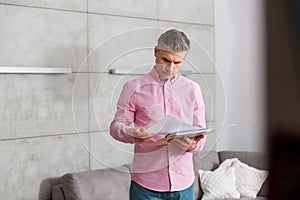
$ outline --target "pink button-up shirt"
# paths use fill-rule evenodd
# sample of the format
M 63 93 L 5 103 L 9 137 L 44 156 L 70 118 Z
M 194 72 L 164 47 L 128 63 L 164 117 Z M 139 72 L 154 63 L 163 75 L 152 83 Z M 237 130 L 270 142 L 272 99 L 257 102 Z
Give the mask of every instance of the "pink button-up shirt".
M 128 82 L 124 86 L 117 104 L 117 111 L 110 127 L 110 132 L 113 138 L 126 143 L 131 143 L 135 142 L 128 136 L 136 129 L 130 125 L 133 123 L 135 127 L 142 127 L 146 129 L 156 122 L 168 115 L 189 124 L 201 127 L 205 127 L 205 110 L 204 103 L 200 88 L 198 84 L 178 74 L 170 80 L 166 81 L 160 79 L 158 72 L 153 68 L 151 72 L 146 75 Z M 192 157 L 192 152 L 201 150 L 204 144 L 206 138 L 202 139 L 194 150 L 189 152 L 179 148 L 171 142 L 167 145 L 152 147 L 150 144 L 164 136 L 156 135 L 140 144 L 135 144 L 134 151 L 134 156 L 131 175 L 131 179 L 146 188 L 157 191 L 179 191 L 188 188 L 194 181 L 194 173 Z

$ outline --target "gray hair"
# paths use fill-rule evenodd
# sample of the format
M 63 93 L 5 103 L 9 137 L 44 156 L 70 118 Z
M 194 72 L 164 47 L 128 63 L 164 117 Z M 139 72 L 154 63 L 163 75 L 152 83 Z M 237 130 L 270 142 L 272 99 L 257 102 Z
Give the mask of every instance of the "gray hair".
M 162 34 L 160 36 L 158 39 L 156 48 L 159 49 L 166 50 L 174 52 L 187 52 L 190 48 L 190 41 L 187 37 L 185 33 L 177 30 L 175 29 L 171 29 Z

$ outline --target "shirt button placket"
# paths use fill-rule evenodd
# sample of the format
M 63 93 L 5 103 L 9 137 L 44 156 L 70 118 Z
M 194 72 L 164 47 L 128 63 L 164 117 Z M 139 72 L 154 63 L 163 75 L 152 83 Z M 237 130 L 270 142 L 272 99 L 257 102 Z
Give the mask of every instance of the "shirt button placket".
M 170 106 L 169 98 L 168 85 L 168 81 L 166 81 L 164 85 L 164 98 L 165 110 L 165 114 L 168 115 L 169 115 L 170 109 L 169 110 Z
M 173 189 L 173 182 L 172 177 L 173 179 L 172 169 L 172 165 L 171 167 L 170 163 L 171 152 L 168 146 L 168 171 L 169 175 L 170 187 L 171 192 Z

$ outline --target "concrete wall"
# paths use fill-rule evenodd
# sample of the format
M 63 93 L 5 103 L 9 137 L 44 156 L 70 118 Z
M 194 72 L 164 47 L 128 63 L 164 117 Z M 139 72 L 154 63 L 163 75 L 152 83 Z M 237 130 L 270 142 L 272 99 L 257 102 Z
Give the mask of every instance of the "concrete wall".
M 69 172 L 116 166 L 130 162 L 132 157 L 132 145 L 122 144 L 111 139 L 108 133 L 108 127 L 115 111 L 115 104 L 124 81 L 137 77 L 133 75 L 112 75 L 108 73 L 109 69 L 116 68 L 138 69 L 142 68 L 150 70 L 154 64 L 153 49 L 158 35 L 168 28 L 177 28 L 186 32 L 192 39 L 192 49 L 183 70 L 192 70 L 193 74 L 188 76 L 201 85 L 205 99 L 208 125 L 213 126 L 215 122 L 215 67 L 210 57 L 214 60 L 214 6 L 212 0 L 170 1 L 138 1 L 131 0 L 119 1 L 91 0 L 87 1 L 79 0 L 48 0 L 42 1 L 0 0 L 0 66 L 41 67 L 72 67 L 73 73 L 60 75 L 30 74 L 0 74 L 0 182 L 0 199 L 37 199 L 40 181 L 45 178 L 59 176 Z M 211 136 L 205 149 L 210 149 L 214 146 L 215 138 Z
M 266 68 L 265 57 L 265 20 L 264 1 L 258 0 L 216 0 L 215 3 L 216 61 L 218 71 L 216 77 L 216 122 L 218 127 L 224 124 L 238 124 L 237 126 L 225 129 L 218 135 L 217 144 L 217 150 L 266 151 L 265 111 L 265 83 L 266 77 L 265 72 Z

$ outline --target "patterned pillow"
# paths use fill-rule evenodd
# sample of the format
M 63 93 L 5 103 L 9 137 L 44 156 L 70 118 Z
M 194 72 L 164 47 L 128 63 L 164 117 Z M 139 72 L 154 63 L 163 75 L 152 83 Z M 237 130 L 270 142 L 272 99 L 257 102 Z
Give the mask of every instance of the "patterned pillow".
M 216 199 L 231 198 L 240 198 L 240 194 L 239 193 L 236 189 L 236 180 L 234 168 L 218 168 L 217 170 L 211 171 L 199 170 L 200 184 L 204 194 L 203 193 L 202 200 Z
M 241 195 L 241 197 L 245 197 L 256 198 L 257 194 L 260 190 L 262 186 L 268 175 L 268 171 L 264 170 L 260 170 L 243 163 L 236 158 L 232 158 L 234 159 L 228 159 L 221 163 L 222 164 L 218 167 L 221 168 L 227 168 L 225 169 L 233 168 L 235 169 L 236 181 L 236 185 L 237 189 Z

